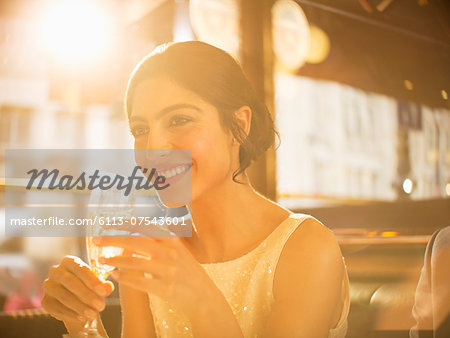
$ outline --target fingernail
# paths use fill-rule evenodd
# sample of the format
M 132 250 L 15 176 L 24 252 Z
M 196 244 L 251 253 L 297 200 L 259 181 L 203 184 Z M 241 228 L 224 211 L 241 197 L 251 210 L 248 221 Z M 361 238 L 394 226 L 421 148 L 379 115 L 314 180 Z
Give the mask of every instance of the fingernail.
M 103 307 L 103 306 L 102 302 L 98 301 L 99 300 L 94 300 L 92 303 L 95 308 L 99 311 L 101 311 Z
M 107 293 L 103 286 L 97 285 L 99 286 L 97 286 L 94 288 L 97 294 L 98 294 L 103 297 L 106 296 Z
M 84 313 L 87 317 L 92 319 L 96 317 L 96 313 L 92 310 L 90 309 L 88 309 L 84 311 Z

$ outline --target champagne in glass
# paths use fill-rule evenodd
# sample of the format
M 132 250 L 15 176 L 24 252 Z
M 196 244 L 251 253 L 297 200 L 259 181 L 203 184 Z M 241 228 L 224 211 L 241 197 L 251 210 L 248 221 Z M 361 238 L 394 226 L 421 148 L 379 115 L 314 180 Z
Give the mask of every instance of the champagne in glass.
M 116 223 L 120 219 L 124 220 L 124 221 L 131 218 L 133 214 L 133 207 L 116 207 L 115 210 L 105 211 L 100 208 L 90 216 L 91 220 L 97 220 L 97 223 L 91 227 L 86 229 L 86 243 L 87 255 L 91 267 L 94 273 L 105 280 L 114 269 L 114 267 L 99 263 L 98 258 L 101 257 L 109 257 L 121 255 L 124 249 L 110 246 L 96 246 L 93 242 L 93 238 L 105 236 L 128 236 L 129 232 L 125 230 L 120 230 L 107 227 L 112 227 L 105 222 Z M 98 223 L 104 223 L 102 225 Z
M 132 217 L 134 212 L 135 192 L 133 189 L 128 196 L 125 196 L 124 191 L 116 188 L 112 188 L 104 190 L 98 188 L 91 191 L 89 215 L 92 220 L 92 225 L 86 227 L 86 242 L 87 254 L 92 271 L 104 281 L 115 268 L 104 264 L 100 264 L 98 260 L 100 256 L 107 257 L 122 255 L 123 248 L 96 246 L 93 242 L 93 237 L 112 236 L 125 236 L 129 235 L 129 231 L 117 229 L 122 222 L 125 222 Z M 101 337 L 98 332 L 97 327 L 97 320 L 95 319 L 87 322 L 84 328 L 79 334 L 80 337 Z M 109 175 L 114 176 L 111 174 L 102 172 L 101 176 Z

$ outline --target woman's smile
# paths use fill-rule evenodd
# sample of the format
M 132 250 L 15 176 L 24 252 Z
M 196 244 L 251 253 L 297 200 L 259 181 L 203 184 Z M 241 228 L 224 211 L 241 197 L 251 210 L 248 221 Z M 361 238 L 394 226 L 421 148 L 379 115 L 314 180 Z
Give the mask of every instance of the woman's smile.
M 158 168 L 156 169 L 158 174 L 158 176 L 164 176 L 166 179 L 165 183 L 173 184 L 175 183 L 183 177 L 188 173 L 190 173 L 190 170 L 192 166 L 192 164 L 179 164 L 175 165 L 170 166 L 172 167 Z

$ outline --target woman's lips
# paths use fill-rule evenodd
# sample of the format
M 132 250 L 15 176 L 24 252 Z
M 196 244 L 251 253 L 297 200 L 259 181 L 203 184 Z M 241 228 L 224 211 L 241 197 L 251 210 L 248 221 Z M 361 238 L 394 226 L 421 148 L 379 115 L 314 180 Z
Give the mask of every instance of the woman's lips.
M 158 176 L 163 176 L 167 179 L 176 176 L 185 172 L 191 168 L 193 164 L 179 164 L 167 168 L 167 167 L 163 169 L 157 169 L 157 172 Z
M 157 172 L 158 176 L 162 176 L 165 177 L 165 183 L 172 185 L 181 179 L 189 170 L 192 166 L 192 164 L 186 164 L 188 163 L 184 164 L 180 164 L 173 166 L 169 167 L 171 168 L 160 170 L 162 169 L 157 169 Z

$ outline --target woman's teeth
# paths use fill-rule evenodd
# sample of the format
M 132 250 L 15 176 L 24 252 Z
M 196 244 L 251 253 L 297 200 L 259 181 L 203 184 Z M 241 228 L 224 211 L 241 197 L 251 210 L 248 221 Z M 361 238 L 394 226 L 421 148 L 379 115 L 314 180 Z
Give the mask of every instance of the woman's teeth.
M 183 164 L 174 168 L 162 172 L 158 172 L 159 176 L 163 176 L 167 179 L 172 177 L 178 174 L 182 173 L 186 170 L 190 168 L 190 165 Z

